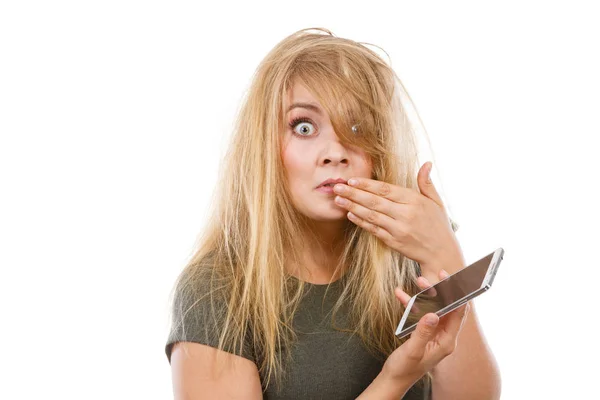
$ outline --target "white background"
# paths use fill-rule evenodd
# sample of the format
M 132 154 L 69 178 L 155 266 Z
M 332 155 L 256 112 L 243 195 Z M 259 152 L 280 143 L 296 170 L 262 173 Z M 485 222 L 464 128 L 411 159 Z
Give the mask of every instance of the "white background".
M 339 36 L 379 45 L 389 53 L 394 67 L 411 96 L 429 134 L 435 157 L 433 179 L 445 198 L 450 214 L 460 225 L 458 236 L 469 263 L 502 246 L 506 253 L 493 288 L 475 301 L 484 332 L 501 368 L 504 399 L 576 399 L 595 391 L 598 368 L 597 296 L 599 223 L 598 164 L 600 65 L 598 58 L 599 16 L 591 1 L 413 2 L 271 2 L 222 3 L 135 1 L 114 1 L 4 1 L 0 7 L 0 288 L 2 363 L 0 399 L 161 399 L 172 398 L 170 367 L 163 349 L 169 328 L 167 299 L 174 280 L 191 254 L 193 242 L 202 229 L 221 156 L 241 98 L 258 63 L 277 42 L 299 29 L 322 26 Z

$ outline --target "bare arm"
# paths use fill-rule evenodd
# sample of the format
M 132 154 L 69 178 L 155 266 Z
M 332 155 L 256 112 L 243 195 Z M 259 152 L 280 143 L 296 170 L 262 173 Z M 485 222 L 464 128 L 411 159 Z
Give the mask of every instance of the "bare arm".
M 462 328 L 455 351 L 439 363 L 432 371 L 432 400 L 458 399 L 500 399 L 501 387 L 500 373 L 495 359 L 486 342 L 478 322 L 473 303 L 470 302 L 471 308 Z
M 228 399 L 262 399 L 262 389 L 258 370 L 255 363 L 248 359 L 202 344 L 190 342 L 179 342 L 174 345 L 171 356 L 172 381 L 175 400 Z M 217 373 L 216 366 L 216 358 L 217 352 L 225 353 L 223 358 L 226 362 L 226 366 Z

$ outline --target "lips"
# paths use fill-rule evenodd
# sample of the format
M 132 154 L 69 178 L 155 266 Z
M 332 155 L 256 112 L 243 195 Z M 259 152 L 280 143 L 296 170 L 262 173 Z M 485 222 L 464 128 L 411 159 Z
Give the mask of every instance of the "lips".
M 340 183 L 347 184 L 347 180 L 342 178 L 329 178 L 321 183 L 317 188 L 319 188 L 326 185 L 330 185 L 332 188 L 335 184 Z

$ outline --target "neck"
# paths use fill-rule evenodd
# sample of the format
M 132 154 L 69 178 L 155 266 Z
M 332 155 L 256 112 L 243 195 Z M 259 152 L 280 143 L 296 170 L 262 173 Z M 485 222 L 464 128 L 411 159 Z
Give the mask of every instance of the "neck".
M 344 271 L 335 271 L 338 262 L 341 256 L 344 246 L 344 230 L 348 221 L 343 220 L 341 221 L 311 221 L 305 231 L 306 245 L 302 252 L 303 261 L 303 268 L 296 268 L 292 274 L 298 278 L 309 283 L 324 284 L 334 281 L 340 278 Z

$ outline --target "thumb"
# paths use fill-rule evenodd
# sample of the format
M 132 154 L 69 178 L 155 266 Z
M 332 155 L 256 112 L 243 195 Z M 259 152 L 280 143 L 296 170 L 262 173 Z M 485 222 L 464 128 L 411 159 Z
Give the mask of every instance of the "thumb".
M 428 162 L 423 165 L 419 171 L 417 180 L 421 194 L 422 194 L 429 198 L 439 205 L 440 207 L 444 208 L 443 203 L 441 197 L 438 193 L 431 179 L 431 170 L 433 166 L 431 162 Z
M 413 349 L 418 356 L 422 356 L 424 354 L 427 343 L 433 338 L 437 326 L 439 321 L 439 317 L 434 313 L 428 313 L 420 319 L 415 330 L 411 335 L 411 341 L 414 345 Z

